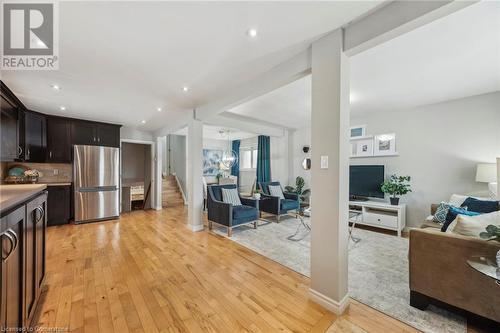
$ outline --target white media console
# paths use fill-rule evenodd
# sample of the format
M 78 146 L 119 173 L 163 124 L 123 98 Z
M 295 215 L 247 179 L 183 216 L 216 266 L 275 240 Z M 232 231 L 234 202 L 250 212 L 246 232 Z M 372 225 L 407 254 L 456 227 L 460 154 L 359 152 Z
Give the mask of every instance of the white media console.
M 406 204 L 392 205 L 389 203 L 369 200 L 367 201 L 349 201 L 349 212 L 358 214 L 355 218 L 350 218 L 350 222 L 356 222 L 356 224 L 360 224 L 396 231 L 398 236 L 401 236 L 401 233 L 405 226 L 406 222 Z

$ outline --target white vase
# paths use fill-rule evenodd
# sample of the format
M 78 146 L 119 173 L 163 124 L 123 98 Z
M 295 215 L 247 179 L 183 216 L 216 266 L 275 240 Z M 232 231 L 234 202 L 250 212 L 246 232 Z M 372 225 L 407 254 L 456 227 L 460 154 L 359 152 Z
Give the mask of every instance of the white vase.
M 255 193 L 254 195 L 254 199 L 259 200 L 260 200 L 261 196 L 261 194 L 259 193 Z

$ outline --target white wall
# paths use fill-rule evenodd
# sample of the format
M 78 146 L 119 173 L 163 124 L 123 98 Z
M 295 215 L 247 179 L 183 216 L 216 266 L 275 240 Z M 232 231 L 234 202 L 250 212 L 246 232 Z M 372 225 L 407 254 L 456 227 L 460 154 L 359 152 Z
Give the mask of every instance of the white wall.
M 351 125 L 367 125 L 367 135 L 390 133 L 396 133 L 396 146 L 400 156 L 393 157 L 351 158 L 350 164 L 384 164 L 386 168 L 386 177 L 393 173 L 412 176 L 413 192 L 403 197 L 401 201 L 407 203 L 407 226 L 418 227 L 429 214 L 431 204 L 446 200 L 454 193 L 484 195 L 487 190 L 487 184 L 475 182 L 476 164 L 481 162 L 494 163 L 496 156 L 500 156 L 500 92 L 493 93 L 404 110 L 381 112 L 371 114 L 352 115 Z M 308 185 L 310 180 L 310 171 L 302 170 L 301 163 L 303 158 L 302 145 L 310 145 L 310 128 L 306 127 L 293 132 L 293 176 L 303 176 Z M 311 193 L 314 197 L 314 188 Z
M 411 176 L 413 192 L 401 199 L 407 203 L 407 222 L 409 226 L 418 227 L 429 213 L 431 203 L 438 203 L 449 198 L 452 193 L 471 194 L 480 194 L 487 190 L 487 184 L 475 182 L 476 164 L 482 162 L 495 162 L 495 158 L 500 154 L 498 143 L 500 139 L 500 93 L 489 94 L 420 107 L 410 110 L 380 113 L 351 118 L 351 124 L 367 124 L 367 134 L 396 133 L 396 147 L 399 153 L 398 157 L 359 158 L 351 159 L 351 164 L 386 164 L 386 176 L 394 173 Z
M 123 126 L 125 127 L 121 127 L 120 132 L 120 138 L 123 139 L 134 140 L 149 141 L 153 141 L 153 137 L 152 133 L 146 131 L 142 131 L 134 128 Z
M 289 170 L 288 135 L 289 135 L 287 130 L 285 135 L 281 137 L 270 137 L 271 168 L 271 177 L 273 181 L 279 181 L 283 187 L 289 184 Z
M 170 165 L 171 169 L 170 171 L 172 174 L 175 173 L 178 179 L 181 186 L 182 190 L 186 196 L 188 195 L 187 190 L 187 185 L 186 162 L 187 156 L 186 137 L 179 135 L 169 135 L 170 147 Z
M 302 162 L 305 157 L 311 157 L 311 150 L 307 155 L 303 151 L 303 146 L 310 146 L 311 142 L 311 131 L 310 127 L 306 127 L 295 130 L 292 135 L 292 155 L 293 159 L 291 175 L 291 181 L 295 182 L 295 178 L 300 175 L 305 181 L 305 185 L 304 189 L 310 188 L 311 180 L 311 170 L 304 170 L 302 167 Z

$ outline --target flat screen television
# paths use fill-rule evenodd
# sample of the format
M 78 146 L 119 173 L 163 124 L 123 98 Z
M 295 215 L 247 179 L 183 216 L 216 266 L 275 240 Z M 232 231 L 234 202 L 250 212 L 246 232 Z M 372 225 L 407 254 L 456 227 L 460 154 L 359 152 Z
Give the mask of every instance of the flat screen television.
M 384 170 L 384 165 L 350 165 L 350 175 L 349 194 L 351 199 L 358 200 L 362 200 L 370 197 L 375 198 L 384 198 L 384 194 L 381 190 L 381 185 L 383 182 L 385 177 Z

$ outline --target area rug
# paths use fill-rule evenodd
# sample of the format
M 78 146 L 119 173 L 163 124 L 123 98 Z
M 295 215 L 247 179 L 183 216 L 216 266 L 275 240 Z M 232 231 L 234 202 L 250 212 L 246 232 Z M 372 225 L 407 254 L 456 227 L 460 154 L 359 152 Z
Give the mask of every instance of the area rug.
M 349 242 L 349 292 L 351 297 L 365 304 L 424 332 L 435 333 L 466 333 L 466 320 L 462 317 L 436 307 L 430 306 L 425 312 L 409 306 L 409 300 L 408 239 L 356 228 L 353 234 L 362 240 L 358 243 Z M 257 229 L 244 226 L 233 229 L 233 234 L 230 239 L 304 275 L 310 276 L 310 236 L 302 226 L 294 239 L 302 239 L 298 241 L 290 241 L 288 237 L 295 234 L 300 223 L 296 218 L 283 218 L 281 223 L 266 222 L 260 221 Z M 226 228 L 214 228 L 215 232 L 227 238 Z

